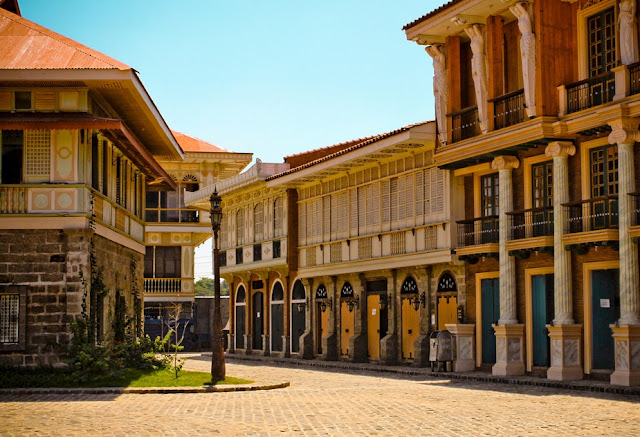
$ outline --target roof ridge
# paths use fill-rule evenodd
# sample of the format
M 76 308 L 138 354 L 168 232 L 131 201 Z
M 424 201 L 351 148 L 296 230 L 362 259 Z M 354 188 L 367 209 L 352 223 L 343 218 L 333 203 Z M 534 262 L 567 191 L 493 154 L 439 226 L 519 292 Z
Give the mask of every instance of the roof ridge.
M 14 14 L 7 10 L 0 8 L 0 12 L 8 19 L 20 25 L 39 33 L 43 36 L 51 38 L 55 40 L 96 60 L 117 69 L 123 69 L 113 64 L 113 61 L 121 64 L 129 69 L 133 68 L 111 57 L 70 38 L 27 19 L 19 15 Z M 110 61 L 100 58 L 89 51 L 97 53 L 109 59 Z M 78 45 L 71 44 L 70 41 Z M 17 19 L 11 16 L 14 15 Z

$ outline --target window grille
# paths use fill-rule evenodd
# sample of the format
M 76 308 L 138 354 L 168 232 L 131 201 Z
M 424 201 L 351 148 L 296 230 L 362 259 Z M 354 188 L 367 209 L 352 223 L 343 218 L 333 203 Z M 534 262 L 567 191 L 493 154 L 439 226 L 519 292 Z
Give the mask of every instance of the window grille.
M 372 257 L 372 237 L 366 237 L 358 240 L 358 259 L 368 259 Z
M 19 294 L 4 294 L 0 296 L 0 343 L 18 343 L 19 339 Z
M 437 249 L 437 227 L 435 226 L 430 226 L 425 228 L 425 250 L 433 250 Z
M 391 255 L 398 255 L 406 253 L 406 234 L 404 231 L 395 232 L 390 234 L 391 242 Z
M 50 173 L 50 154 L 51 156 L 50 146 L 51 142 L 50 131 L 46 130 L 27 130 L 24 132 L 25 150 L 25 161 L 24 176 L 26 182 L 48 182 Z
M 338 263 L 342 261 L 342 244 L 340 243 L 334 243 L 330 245 L 330 262 L 333 263 Z

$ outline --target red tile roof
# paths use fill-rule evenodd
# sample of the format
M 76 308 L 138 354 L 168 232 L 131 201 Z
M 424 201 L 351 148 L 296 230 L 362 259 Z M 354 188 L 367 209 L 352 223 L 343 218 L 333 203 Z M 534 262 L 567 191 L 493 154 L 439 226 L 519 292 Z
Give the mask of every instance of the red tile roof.
M 352 144 L 349 146 L 341 149 L 333 153 L 324 156 L 318 159 L 306 163 L 299 166 L 266 178 L 265 180 L 270 180 L 290 174 L 312 166 L 360 148 L 378 141 L 406 131 L 410 130 L 411 128 L 429 123 L 429 121 L 414 123 L 392 131 L 362 139 L 341 143 L 337 145 Z M 327 149 L 335 147 L 330 145 Z
M 192 152 L 201 153 L 205 152 L 230 153 L 231 151 L 218 146 L 212 144 L 205 141 L 182 133 L 174 130 L 172 130 L 173 135 L 184 152 Z
M 454 5 L 462 1 L 463 0 L 452 0 L 442 5 L 436 9 L 411 22 L 405 25 L 401 30 L 407 30 L 412 27 L 432 17 Z
M 316 160 L 345 149 L 374 137 L 373 135 L 369 137 L 361 138 L 325 147 L 290 155 L 284 157 L 284 161 L 290 164 L 290 168 L 294 168 Z
M 0 69 L 108 69 L 131 70 L 129 66 L 103 54 L 6 10 L 0 7 Z

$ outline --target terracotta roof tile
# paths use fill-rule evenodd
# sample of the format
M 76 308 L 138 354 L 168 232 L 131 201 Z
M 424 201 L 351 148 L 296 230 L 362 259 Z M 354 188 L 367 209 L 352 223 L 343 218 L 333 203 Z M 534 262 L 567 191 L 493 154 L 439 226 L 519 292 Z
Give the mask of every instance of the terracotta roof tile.
M 392 131 L 358 140 L 354 140 L 339 144 L 351 144 L 351 145 L 335 152 L 324 156 L 318 159 L 314 160 L 280 173 L 276 174 L 265 179 L 266 180 L 270 180 L 290 174 L 342 155 L 378 141 L 409 130 L 414 127 L 428 123 L 429 121 L 414 123 Z M 330 148 L 334 146 L 329 146 Z
M 109 69 L 132 70 L 129 66 L 92 49 L 8 11 L 0 7 L 0 69 Z
M 369 137 L 361 138 L 336 144 L 299 153 L 290 155 L 284 157 L 284 161 L 290 164 L 291 169 L 316 160 L 339 151 L 350 147 L 354 145 L 374 137 L 372 136 Z
M 452 6 L 462 1 L 463 0 L 452 0 L 447 2 L 436 9 L 411 22 L 403 26 L 402 30 L 407 30 L 412 27 L 428 19 L 442 11 L 447 9 Z
M 199 153 L 206 152 L 228 153 L 232 151 L 226 149 L 212 144 L 205 141 L 182 133 L 174 130 L 171 130 L 176 140 L 184 152 L 195 152 Z

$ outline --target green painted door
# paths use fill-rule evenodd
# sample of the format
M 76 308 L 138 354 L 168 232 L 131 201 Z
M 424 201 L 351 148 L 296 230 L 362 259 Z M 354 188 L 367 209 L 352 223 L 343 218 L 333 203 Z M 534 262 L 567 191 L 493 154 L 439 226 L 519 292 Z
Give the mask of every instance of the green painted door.
M 496 341 L 494 331 L 492 324 L 497 324 L 499 317 L 499 278 L 485 279 L 481 280 L 482 308 L 481 333 L 482 331 L 482 363 L 496 363 Z
M 533 365 L 536 366 L 548 367 L 550 363 L 549 360 L 549 352 L 550 344 L 546 325 L 552 321 L 553 317 L 553 292 L 554 288 L 553 278 L 553 274 L 537 275 L 532 277 L 532 327 Z
M 619 269 L 609 269 L 607 270 L 596 270 L 592 271 L 591 283 L 592 295 L 592 369 L 614 369 L 614 343 L 610 326 L 616 322 L 619 312 Z

